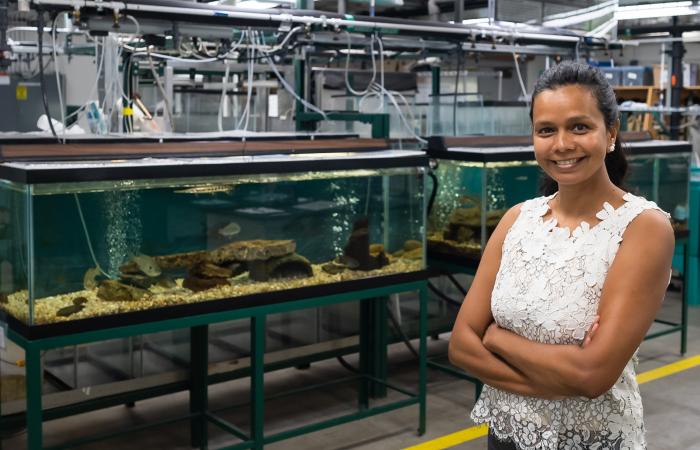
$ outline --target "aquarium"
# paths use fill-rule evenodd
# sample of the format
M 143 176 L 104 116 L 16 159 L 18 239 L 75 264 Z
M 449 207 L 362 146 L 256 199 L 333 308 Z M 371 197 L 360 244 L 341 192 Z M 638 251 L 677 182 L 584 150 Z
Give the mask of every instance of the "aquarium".
M 295 298 L 356 288 L 355 281 L 371 279 L 397 281 L 396 276 L 420 272 L 424 267 L 424 177 L 427 160 L 422 152 L 389 151 L 206 158 L 176 158 L 75 162 L 10 162 L 0 165 L 0 276 L 2 280 L 1 308 L 24 325 L 36 326 L 133 314 L 184 305 L 199 305 L 196 312 L 206 312 L 206 302 L 227 308 Z M 336 291 L 319 290 L 319 286 L 336 286 Z M 184 316 L 196 310 L 179 309 Z M 281 291 L 296 293 L 280 296 Z
M 671 214 L 673 227 L 677 234 L 687 233 L 689 180 L 690 171 L 691 146 L 688 142 L 676 141 L 647 141 L 627 144 L 629 171 L 625 182 L 627 189 L 636 194 L 644 197 L 657 203 L 661 209 Z
M 511 206 L 536 196 L 541 172 L 535 161 L 532 146 L 506 146 L 502 147 L 452 147 L 431 153 L 436 157 L 436 166 L 433 171 L 433 185 L 434 193 L 429 204 L 427 239 L 429 257 L 457 258 L 462 262 L 469 260 L 478 260 L 487 241 L 502 216 Z

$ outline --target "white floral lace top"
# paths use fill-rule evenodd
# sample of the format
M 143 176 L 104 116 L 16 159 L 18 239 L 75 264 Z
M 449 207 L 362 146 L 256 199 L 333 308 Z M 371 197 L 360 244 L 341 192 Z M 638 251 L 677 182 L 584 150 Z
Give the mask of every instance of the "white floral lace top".
M 648 209 L 659 209 L 655 203 L 628 193 L 624 197 L 625 203 L 615 210 L 607 201 L 596 217 L 602 221 L 592 227 L 584 221 L 571 233 L 568 228 L 557 227 L 556 219 L 543 220 L 549 209 L 549 202 L 554 196 L 536 198 L 523 203 L 519 215 L 504 240 L 501 263 L 496 279 L 491 301 L 493 317 L 499 326 L 534 341 L 555 344 L 579 344 L 596 316 L 602 287 L 627 226 L 638 214 Z M 641 399 L 634 371 L 636 353 L 610 391 L 595 399 L 578 397 L 561 400 L 548 400 L 509 393 L 486 385 L 471 414 L 471 418 L 477 423 L 488 422 L 495 437 L 512 440 L 523 450 L 548 449 L 646 449 Z

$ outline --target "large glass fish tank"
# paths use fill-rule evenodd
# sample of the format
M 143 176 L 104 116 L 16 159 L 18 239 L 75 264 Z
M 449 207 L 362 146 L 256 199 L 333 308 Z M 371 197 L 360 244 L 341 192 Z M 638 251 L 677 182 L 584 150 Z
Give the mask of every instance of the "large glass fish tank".
M 627 188 L 632 192 L 656 203 L 662 209 L 671 215 L 673 228 L 677 235 L 686 235 L 688 231 L 688 204 L 690 168 L 692 147 L 689 142 L 681 141 L 654 141 L 632 142 L 625 146 L 628 154 L 629 174 L 625 182 Z
M 0 306 L 22 327 L 53 326 L 109 320 L 177 307 L 178 315 L 206 311 L 209 304 L 221 308 L 257 305 L 283 296 L 290 299 L 353 288 L 356 282 L 365 287 L 384 282 L 402 281 L 405 276 L 421 272 L 425 266 L 425 213 L 424 182 L 427 160 L 423 152 L 383 150 L 379 151 L 216 157 L 53 162 L 19 161 L 0 163 Z
M 477 262 L 488 239 L 503 215 L 511 206 L 536 196 L 541 172 L 534 158 L 533 150 L 526 137 L 476 138 L 446 138 L 430 138 L 428 153 L 434 159 L 433 188 L 429 203 L 427 245 L 429 257 L 459 263 Z

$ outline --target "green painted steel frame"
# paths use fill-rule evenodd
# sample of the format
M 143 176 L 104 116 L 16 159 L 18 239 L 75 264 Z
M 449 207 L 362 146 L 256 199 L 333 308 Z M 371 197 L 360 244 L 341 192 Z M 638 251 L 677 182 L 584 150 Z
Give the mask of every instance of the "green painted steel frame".
M 372 416 L 414 404 L 419 404 L 419 417 L 418 434 L 424 434 L 426 426 L 427 284 L 422 280 L 288 302 L 200 315 L 33 340 L 29 340 L 9 328 L 7 336 L 25 350 L 27 386 L 27 442 L 29 450 L 43 450 L 43 421 L 41 379 L 41 352 L 49 349 L 190 327 L 191 348 L 190 379 L 190 414 L 179 418 L 132 428 L 128 432 L 179 420 L 190 420 L 192 447 L 207 448 L 207 423 L 212 423 L 244 441 L 225 449 L 262 449 L 265 443 L 270 443 L 329 427 Z M 364 340 L 368 345 L 360 345 L 360 355 L 362 374 L 356 412 L 268 436 L 264 435 L 264 370 L 265 324 L 267 315 L 343 303 L 360 300 L 371 308 L 375 317 L 371 326 L 363 327 Z M 251 390 L 250 395 L 251 433 L 246 434 L 235 426 L 208 411 L 207 398 L 208 379 L 207 370 L 208 325 L 243 318 L 251 319 Z M 383 298 L 391 294 L 412 291 L 419 292 L 419 370 L 418 391 L 413 393 L 386 383 L 386 336 L 377 319 L 386 309 Z M 370 408 L 368 398 L 371 389 L 382 391 L 386 386 L 409 396 L 409 398 Z M 66 448 L 123 434 L 122 431 L 62 444 L 51 449 Z M 370 359 L 374 361 L 370 367 L 367 363 Z

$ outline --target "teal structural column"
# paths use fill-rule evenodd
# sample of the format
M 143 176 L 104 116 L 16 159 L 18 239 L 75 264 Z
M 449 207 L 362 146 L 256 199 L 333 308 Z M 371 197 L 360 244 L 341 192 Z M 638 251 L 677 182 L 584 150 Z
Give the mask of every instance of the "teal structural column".
M 206 412 L 208 407 L 207 383 L 208 369 L 208 325 L 190 327 L 190 411 L 193 415 L 191 419 L 191 447 L 205 449 L 208 441 Z
M 431 94 L 434 96 L 440 96 L 440 84 L 441 70 L 439 66 L 431 66 Z
M 297 131 L 315 131 L 316 127 L 316 122 L 312 120 L 306 120 L 307 113 L 304 109 L 304 105 L 299 100 L 295 100 L 295 122 Z M 305 60 L 298 58 L 293 61 L 294 73 L 294 81 L 295 91 L 300 98 L 304 98 L 305 92 Z
M 26 382 L 27 400 L 26 405 L 27 411 L 26 415 L 27 419 L 27 441 L 29 450 L 41 450 L 43 445 L 42 416 L 42 380 L 40 350 L 39 346 L 31 342 L 25 349 L 26 367 Z
M 251 433 L 251 438 L 253 441 L 253 449 L 262 449 L 264 445 L 264 409 L 265 405 L 264 392 L 264 363 L 266 316 L 263 314 L 256 314 L 251 319 L 251 348 L 250 352 L 251 368 L 251 419 L 250 423 Z
M 688 214 L 688 222 L 689 238 L 686 244 L 688 247 L 687 267 L 683 274 L 684 282 L 684 291 L 687 291 L 687 303 L 690 305 L 700 305 L 700 296 L 698 278 L 700 274 L 699 260 L 700 246 L 700 167 L 690 169 L 689 203 Z
M 371 126 L 372 138 L 379 139 L 388 139 L 390 135 L 390 118 L 389 114 L 374 114 L 371 121 Z

